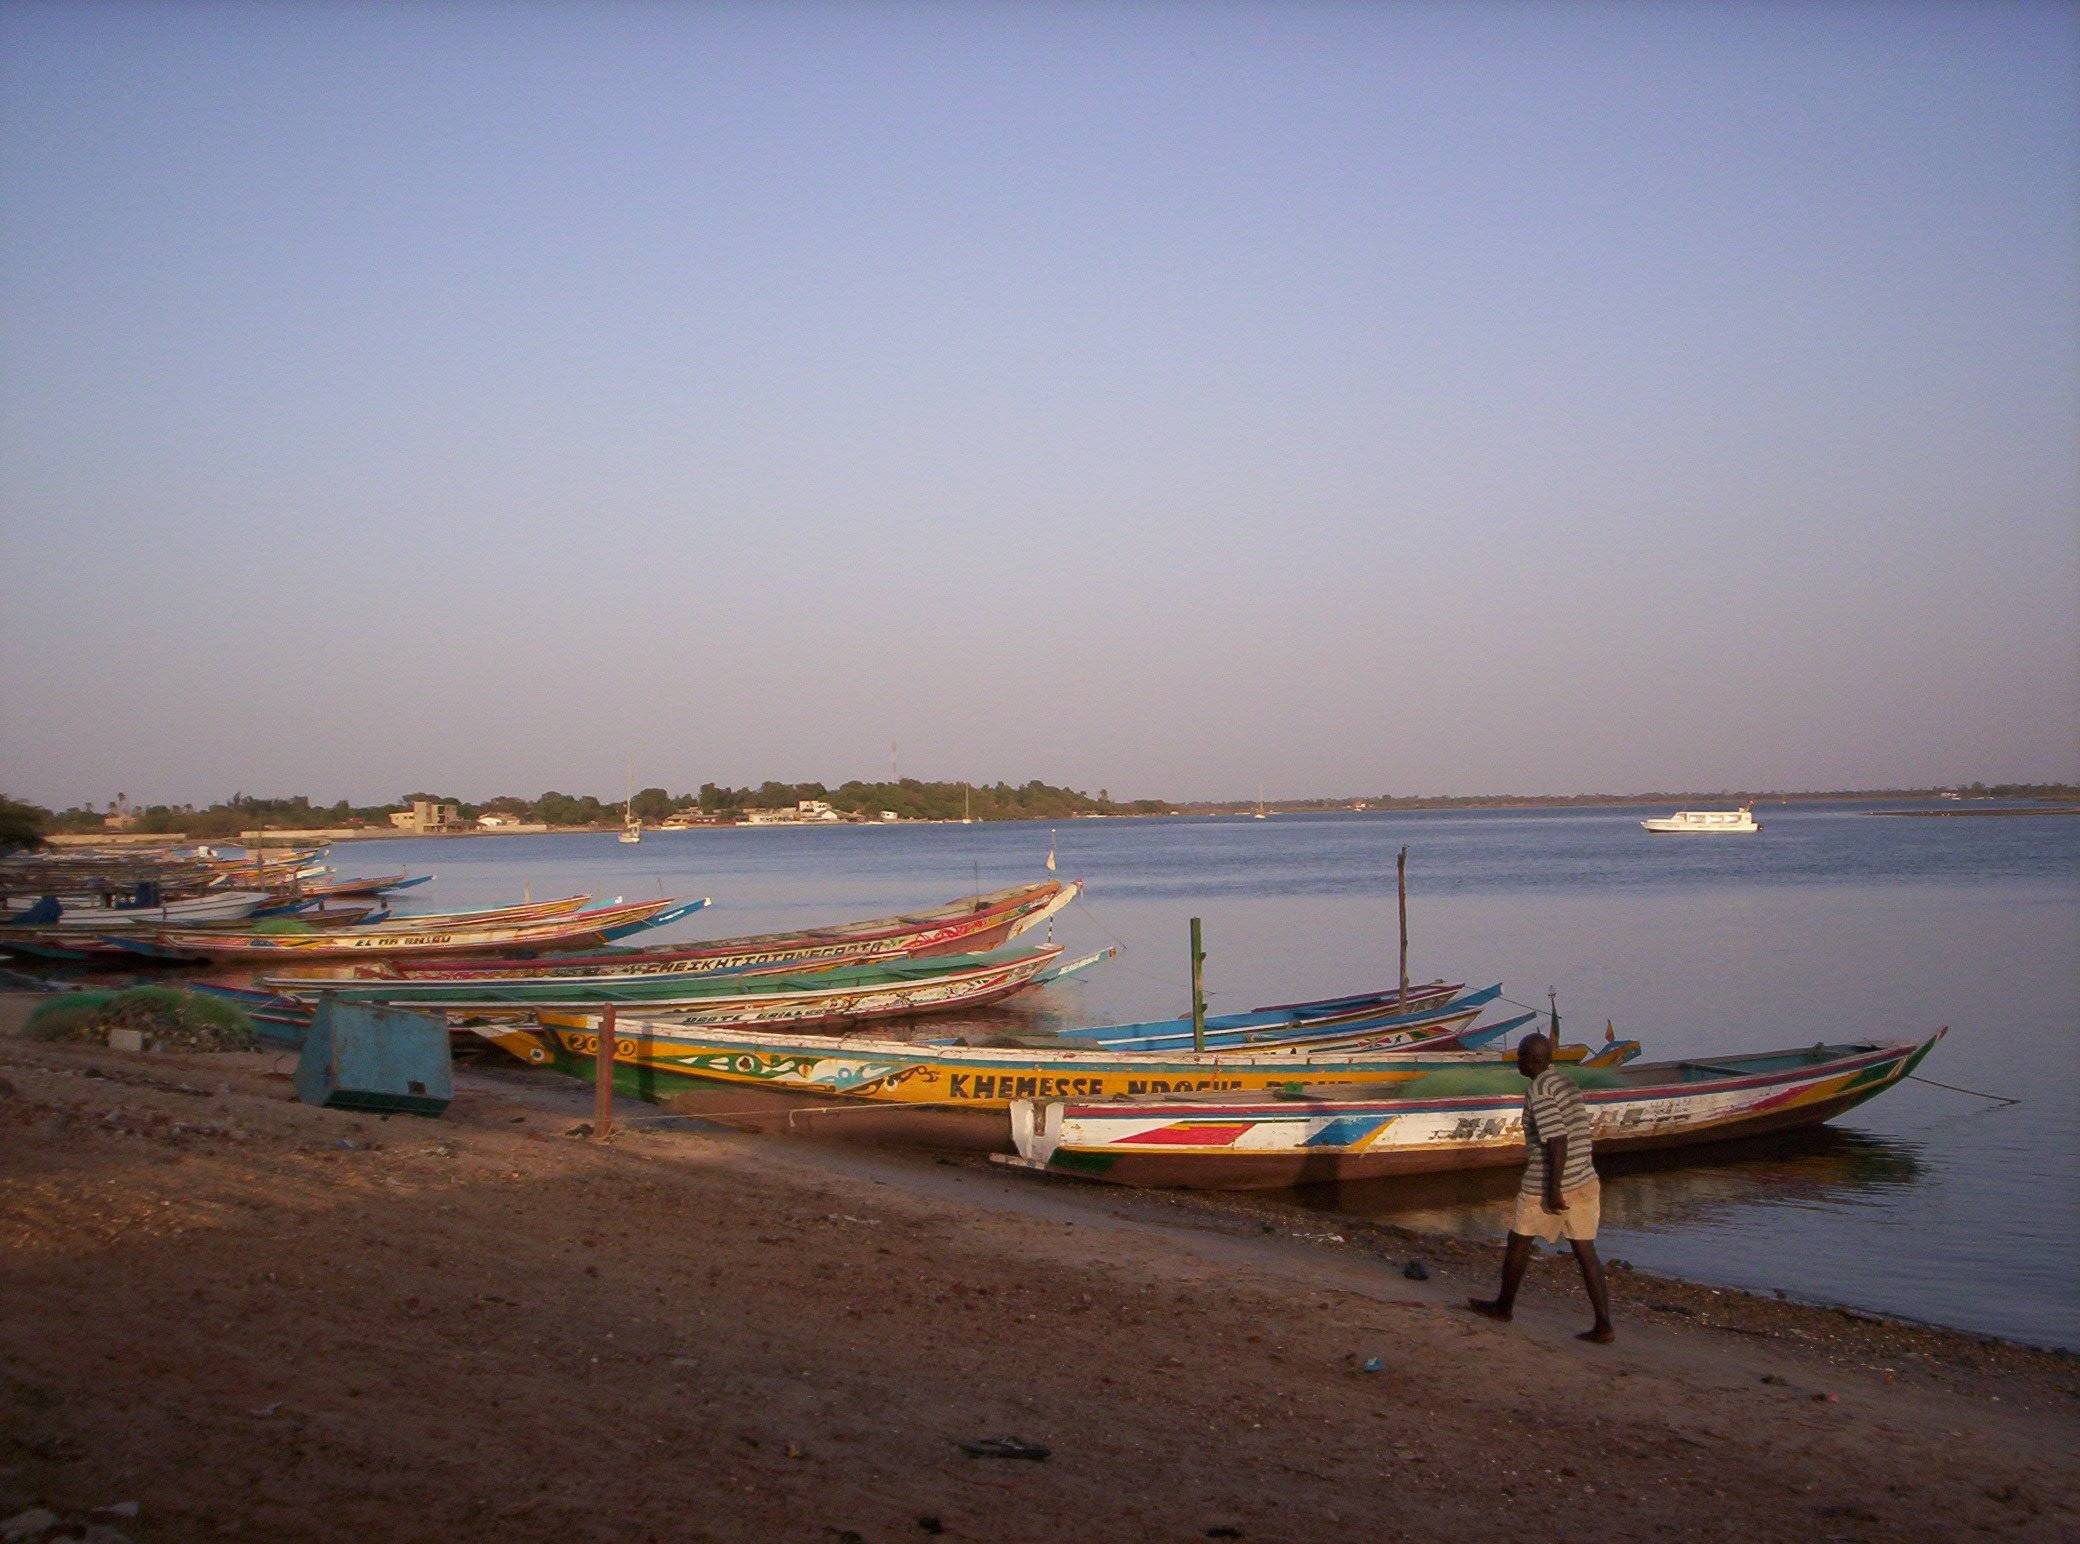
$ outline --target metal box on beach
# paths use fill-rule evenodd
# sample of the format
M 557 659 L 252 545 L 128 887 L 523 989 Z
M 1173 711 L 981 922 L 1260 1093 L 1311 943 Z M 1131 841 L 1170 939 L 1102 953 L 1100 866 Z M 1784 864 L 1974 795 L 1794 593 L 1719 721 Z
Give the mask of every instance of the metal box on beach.
M 304 1042 L 295 1078 L 296 1095 L 304 1102 L 329 1108 L 378 1113 L 442 1114 L 452 1098 L 452 1066 L 447 1024 L 442 1016 L 360 1004 L 327 1001 L 322 1002 Z

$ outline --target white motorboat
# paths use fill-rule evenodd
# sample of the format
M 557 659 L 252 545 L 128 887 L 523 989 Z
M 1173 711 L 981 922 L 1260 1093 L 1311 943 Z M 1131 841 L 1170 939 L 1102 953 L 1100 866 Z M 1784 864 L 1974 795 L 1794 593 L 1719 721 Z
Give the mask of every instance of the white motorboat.
M 1763 827 L 1754 819 L 1751 805 L 1743 805 L 1736 811 L 1683 811 L 1669 817 L 1643 820 L 1639 823 L 1646 832 L 1656 834 L 1734 834 L 1759 832 Z

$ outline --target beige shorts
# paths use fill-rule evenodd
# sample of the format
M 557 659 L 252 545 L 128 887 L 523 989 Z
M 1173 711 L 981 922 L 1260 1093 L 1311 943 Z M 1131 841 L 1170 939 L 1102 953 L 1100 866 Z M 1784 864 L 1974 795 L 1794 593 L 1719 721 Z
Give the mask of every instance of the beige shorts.
M 1584 1241 L 1595 1239 L 1600 1221 L 1600 1180 L 1593 1179 L 1561 1195 L 1564 1211 L 1554 1214 L 1545 1209 L 1542 1195 L 1519 1194 L 1510 1230 L 1522 1236 L 1556 1243 L 1561 1238 Z

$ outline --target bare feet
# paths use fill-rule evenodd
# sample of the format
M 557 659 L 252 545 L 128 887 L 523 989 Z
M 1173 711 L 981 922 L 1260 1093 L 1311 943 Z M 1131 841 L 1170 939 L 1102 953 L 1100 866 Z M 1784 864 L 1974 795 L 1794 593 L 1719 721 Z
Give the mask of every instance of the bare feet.
M 1615 1338 L 1614 1328 L 1608 1324 L 1599 1324 L 1575 1337 L 1586 1342 L 1597 1344 L 1608 1344 L 1613 1342 Z
M 1506 1322 L 1512 1319 L 1512 1309 L 1499 1301 L 1470 1298 L 1467 1305 L 1470 1310 L 1484 1316 Z

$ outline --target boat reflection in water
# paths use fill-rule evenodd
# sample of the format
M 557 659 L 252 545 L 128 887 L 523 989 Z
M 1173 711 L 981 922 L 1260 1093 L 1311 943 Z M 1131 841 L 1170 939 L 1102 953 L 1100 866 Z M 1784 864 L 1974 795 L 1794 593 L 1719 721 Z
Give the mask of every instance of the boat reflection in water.
M 1822 1127 L 1683 1151 L 1598 1155 L 1595 1163 L 1603 1182 L 1602 1221 L 1604 1229 L 1644 1233 L 1679 1232 L 1732 1221 L 1749 1208 L 1794 1208 L 1821 1211 L 1870 1205 L 1919 1183 L 1923 1169 L 1917 1144 L 1855 1131 Z M 1435 1233 L 1481 1239 L 1498 1238 L 1507 1230 L 1520 1177 L 1518 1169 L 1491 1169 L 1309 1188 L 1280 1194 L 1278 1203 L 1306 1211 L 1360 1217 Z

